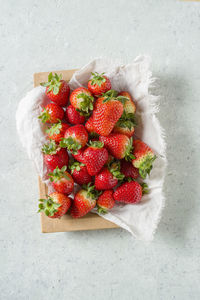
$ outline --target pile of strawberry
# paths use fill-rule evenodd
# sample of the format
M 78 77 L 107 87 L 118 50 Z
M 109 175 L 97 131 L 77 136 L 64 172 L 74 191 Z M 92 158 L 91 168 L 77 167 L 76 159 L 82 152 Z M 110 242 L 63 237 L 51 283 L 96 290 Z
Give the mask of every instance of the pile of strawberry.
M 152 170 L 152 164 L 156 157 L 150 147 L 140 140 L 133 139 L 136 107 L 129 93 L 125 91 L 119 93 L 112 89 L 110 80 L 104 74 L 92 73 L 92 77 L 88 83 L 88 88 L 80 87 L 76 89 L 70 94 L 69 85 L 59 75 L 50 73 L 48 77 L 48 82 L 40 84 L 46 87 L 45 93 L 52 102 L 45 106 L 39 118 L 43 123 L 52 124 L 46 131 L 49 141 L 42 149 L 45 163 L 49 172 L 48 176 L 55 191 L 43 199 L 39 200 L 39 211 L 43 211 L 48 217 L 53 218 L 61 217 L 69 210 L 72 217 L 77 218 L 84 216 L 96 206 L 100 213 L 105 213 L 114 207 L 116 201 L 122 203 L 135 204 L 140 202 L 143 193 L 147 191 L 147 185 L 138 183 Z M 69 195 L 74 191 L 74 182 L 80 186 L 80 190 L 75 195 L 73 200 Z

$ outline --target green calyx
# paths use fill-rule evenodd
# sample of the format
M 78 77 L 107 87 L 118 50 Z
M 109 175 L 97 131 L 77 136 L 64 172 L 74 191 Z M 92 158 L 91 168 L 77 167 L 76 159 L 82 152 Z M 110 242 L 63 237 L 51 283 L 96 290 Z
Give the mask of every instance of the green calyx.
M 131 177 L 124 177 L 123 182 L 128 182 L 137 181 Z
M 116 100 L 118 93 L 118 92 L 114 90 L 110 90 L 108 91 L 101 96 L 102 97 L 104 97 L 103 103 L 105 103 L 111 100 L 112 98 L 112 100 Z
M 86 166 L 82 163 L 78 162 L 75 162 L 71 164 L 70 163 L 69 167 L 71 171 L 72 175 L 75 170 L 77 171 L 80 171 L 81 170 L 81 166 Z
M 95 85 L 96 84 L 100 87 L 104 81 L 105 83 L 106 81 L 106 79 L 103 75 L 105 74 L 103 73 L 100 74 L 96 72 L 92 73 L 91 73 L 93 77 L 92 76 L 91 85 Z
M 98 205 L 97 206 L 97 210 L 99 214 L 104 214 L 108 213 L 107 209 L 102 207 Z
M 79 99 L 84 99 L 80 102 L 79 106 L 80 104 L 80 109 L 78 109 L 76 110 L 82 114 L 82 115 L 87 116 L 89 115 L 89 111 L 92 111 L 93 109 L 93 105 L 94 99 L 93 97 L 88 95 L 84 93 L 81 93 L 77 95 L 78 100 Z
M 53 216 L 58 210 L 58 209 L 61 205 L 61 204 L 54 202 L 53 198 L 47 195 L 47 199 L 39 199 L 39 203 L 40 202 L 38 206 L 39 207 L 38 212 L 43 212 L 48 216 Z
M 147 174 L 149 175 L 152 169 L 153 165 L 152 165 L 156 158 L 155 154 L 154 156 L 151 155 L 147 155 L 144 160 L 143 160 L 139 166 L 139 172 L 140 176 L 144 179 L 146 178 Z
M 100 141 L 90 141 L 88 144 L 89 147 L 98 148 L 103 148 L 104 147 L 104 143 Z
M 42 148 L 42 152 L 45 154 L 49 155 L 53 155 L 56 154 L 59 149 L 59 148 L 55 141 L 53 140 L 49 140 L 51 141 L 47 144 L 44 144 Z
M 58 165 L 54 170 L 54 171 L 49 173 L 48 175 L 51 182 L 56 182 L 63 178 L 67 179 L 69 182 L 70 178 L 66 173 L 67 166 L 63 166 L 60 170 L 58 167 Z
M 126 97 L 124 96 L 119 96 L 115 99 L 119 101 L 124 105 L 126 102 L 126 101 L 130 100 Z
M 41 119 L 42 123 L 46 123 L 50 118 L 50 114 L 49 113 L 47 109 L 46 111 L 45 107 L 42 112 L 38 118 L 39 119 Z
M 127 129 L 132 130 L 137 124 L 135 116 L 135 114 L 131 113 L 127 113 L 124 111 L 122 115 L 116 124 L 116 126 L 123 128 L 129 128 Z
M 124 106 L 125 102 L 129 99 L 126 97 L 122 96 L 118 96 L 118 92 L 114 90 L 110 90 L 108 91 L 101 96 L 104 97 L 103 103 L 105 103 L 111 100 L 115 100 L 120 101 Z
M 60 81 L 62 77 L 62 75 L 58 75 L 56 72 L 54 76 L 52 73 L 52 71 L 48 76 L 48 82 L 40 83 L 41 86 L 48 87 L 47 93 L 50 93 L 48 92 L 53 91 L 53 94 L 56 95 L 58 94 L 60 89 L 61 83 L 61 81 Z
M 108 164 L 108 168 L 111 173 L 117 180 L 121 181 L 123 180 L 125 176 L 120 172 L 120 161 L 112 161 Z
M 124 157 L 126 161 L 131 161 L 136 158 L 135 157 L 133 154 L 133 140 L 132 136 L 129 140 L 129 142 L 127 146 L 126 147 L 125 153 L 125 157 Z
M 49 135 L 51 136 L 55 134 L 59 134 L 62 127 L 62 126 L 60 119 L 58 123 L 54 124 L 48 129 L 46 131 L 48 134 Z
M 98 198 L 102 193 L 102 191 L 98 191 L 96 190 L 94 185 L 91 184 L 93 183 L 88 183 L 90 184 L 84 185 L 82 187 L 87 193 L 87 197 L 92 199 L 94 200 L 98 199 Z
M 141 185 L 142 189 L 142 194 L 145 195 L 143 194 L 148 194 L 149 192 L 148 185 L 146 183 L 142 183 Z
M 61 139 L 60 143 L 59 144 L 60 147 L 62 148 L 66 148 L 74 154 L 77 154 L 77 151 L 82 147 L 80 143 L 75 139 L 71 137 L 67 137 L 69 138 L 65 138 Z

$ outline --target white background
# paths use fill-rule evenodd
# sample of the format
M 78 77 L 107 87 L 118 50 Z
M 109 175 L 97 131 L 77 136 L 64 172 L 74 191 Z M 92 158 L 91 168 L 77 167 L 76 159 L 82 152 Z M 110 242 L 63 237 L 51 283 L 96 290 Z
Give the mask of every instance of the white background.
M 0 186 L 1 215 L 0 219 L 1 239 L 0 270 L 0 289 L 1 299 L 28 300 L 58 299 L 83 300 L 96 299 L 100 300 L 165 299 L 200 299 L 200 230 L 200 195 L 199 191 L 200 159 L 199 149 L 200 145 L 199 125 L 200 113 L 200 2 L 195 2 L 156 0 L 125 1 L 87 0 L 50 1 L 0 0 L 1 13 L 0 24 L 0 134 L 1 143 L 0 152 L 1 163 Z M 38 196 L 37 177 L 32 165 L 20 145 L 15 128 L 15 113 L 18 102 L 33 85 L 33 72 L 77 68 L 85 64 L 94 57 L 105 56 L 128 62 L 132 61 L 138 54 L 148 54 L 152 56 L 152 65 L 153 75 L 159 78 L 154 93 L 163 95 L 159 119 L 166 132 L 167 150 L 169 162 L 165 184 L 166 207 L 154 241 L 149 244 L 135 241 L 130 234 L 121 229 L 70 233 L 61 233 L 45 235 L 40 233 L 39 217 L 36 213 Z

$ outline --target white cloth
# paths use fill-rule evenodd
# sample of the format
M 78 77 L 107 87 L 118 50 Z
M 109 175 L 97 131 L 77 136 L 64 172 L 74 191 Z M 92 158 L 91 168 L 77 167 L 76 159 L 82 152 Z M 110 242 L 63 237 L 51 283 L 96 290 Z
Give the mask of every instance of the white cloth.
M 161 217 L 161 213 L 164 206 L 165 199 L 162 191 L 166 166 L 167 162 L 165 152 L 164 132 L 155 114 L 158 110 L 158 97 L 154 96 L 149 93 L 149 86 L 153 83 L 152 74 L 149 68 L 150 62 L 150 58 L 146 56 L 139 56 L 130 64 L 120 66 L 106 59 L 99 58 L 94 60 L 76 72 L 74 74 L 69 83 L 71 90 L 81 86 L 86 86 L 92 72 L 105 73 L 111 81 L 113 89 L 120 91 L 124 90 L 129 92 L 134 99 L 137 107 L 136 113 L 140 122 L 135 132 L 136 136 L 149 145 L 155 152 L 157 157 L 150 175 L 145 181 L 149 185 L 150 193 L 144 196 L 141 203 L 134 205 L 123 205 L 115 206 L 109 213 L 104 215 L 103 217 L 113 222 L 132 233 L 136 238 L 147 241 L 152 240 L 158 223 Z M 49 185 L 41 151 L 41 147 L 46 141 L 46 137 L 44 131 L 45 127 L 38 118 L 43 106 L 48 102 L 44 87 L 39 86 L 31 90 L 20 102 L 16 114 L 16 120 L 18 133 L 22 144 L 28 154 L 28 157 L 33 160 L 37 171 L 45 183 Z M 98 213 L 95 209 L 93 213 Z

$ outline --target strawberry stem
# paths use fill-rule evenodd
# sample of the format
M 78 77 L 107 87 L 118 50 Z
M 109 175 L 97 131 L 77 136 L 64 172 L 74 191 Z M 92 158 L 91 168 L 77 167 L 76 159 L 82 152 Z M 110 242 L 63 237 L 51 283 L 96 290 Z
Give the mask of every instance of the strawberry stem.
M 48 87 L 47 92 L 48 94 L 51 91 L 53 91 L 53 94 L 56 95 L 58 94 L 62 83 L 61 82 L 62 75 L 58 75 L 56 72 L 54 76 L 52 73 L 52 71 L 48 76 L 48 82 L 46 82 L 40 83 L 41 86 Z
M 50 121 L 50 116 L 49 111 L 44 108 L 42 112 L 38 118 L 39 119 L 41 119 L 42 123 L 46 123 L 49 119 Z
M 90 185 L 92 184 L 90 183 L 87 185 L 84 184 L 82 187 L 83 189 L 87 191 L 87 196 L 93 199 L 94 200 L 96 200 L 102 193 L 102 191 L 98 191 L 96 190 L 94 185 Z
M 60 147 L 62 148 L 66 148 L 74 154 L 77 154 L 77 150 L 81 149 L 82 146 L 81 145 L 79 142 L 71 137 L 67 137 L 69 138 L 65 138 L 61 139 L 61 140 L 59 144 Z
M 91 81 L 91 85 L 95 85 L 96 84 L 100 87 L 104 81 L 105 82 L 106 82 L 106 78 L 102 75 L 104 75 L 104 73 L 98 74 L 100 73 L 95 72 L 90 74 L 94 75 L 93 76 Z
M 38 206 L 39 207 L 38 212 L 42 212 L 42 211 L 48 216 L 53 216 L 58 210 L 58 208 L 62 205 L 60 204 L 55 202 L 53 198 L 47 195 L 47 199 L 39 199 L 39 203 L 40 202 Z
M 69 167 L 71 171 L 72 175 L 75 170 L 77 171 L 80 171 L 81 170 L 81 166 L 86 166 L 82 163 L 78 162 L 73 162 L 73 163 L 69 165 Z
M 99 214 L 104 214 L 108 213 L 107 209 L 99 206 L 97 204 L 97 210 Z
M 51 136 L 55 134 L 59 134 L 62 127 L 61 121 L 59 120 L 58 119 L 58 123 L 54 124 L 49 128 L 46 130 L 47 134 L 49 134 Z
M 79 99 L 83 99 L 82 100 L 80 103 L 80 109 L 76 109 L 81 113 L 83 114 L 81 115 L 88 116 L 89 112 L 93 110 L 93 105 L 94 99 L 93 97 L 88 95 L 84 93 L 81 93 L 77 95 L 78 100 Z
M 53 155 L 56 154 L 59 149 L 59 148 L 55 141 L 53 140 L 49 140 L 51 141 L 47 144 L 44 144 L 42 148 L 42 152 L 45 154 L 49 155 Z
M 58 167 L 58 165 L 54 170 L 54 171 L 49 173 L 48 176 L 51 178 L 49 178 L 51 182 L 56 182 L 62 179 L 63 178 L 67 179 L 69 182 L 70 178 L 66 173 L 67 166 L 63 166 L 60 170 Z
M 155 154 L 153 157 L 149 155 L 145 157 L 144 161 L 140 164 L 139 168 L 139 172 L 140 176 L 144 179 L 146 178 L 147 174 L 149 175 L 153 167 L 153 165 L 152 165 L 154 161 L 156 158 Z
M 88 144 L 89 147 L 99 148 L 103 148 L 104 147 L 104 143 L 100 141 L 90 141 Z

